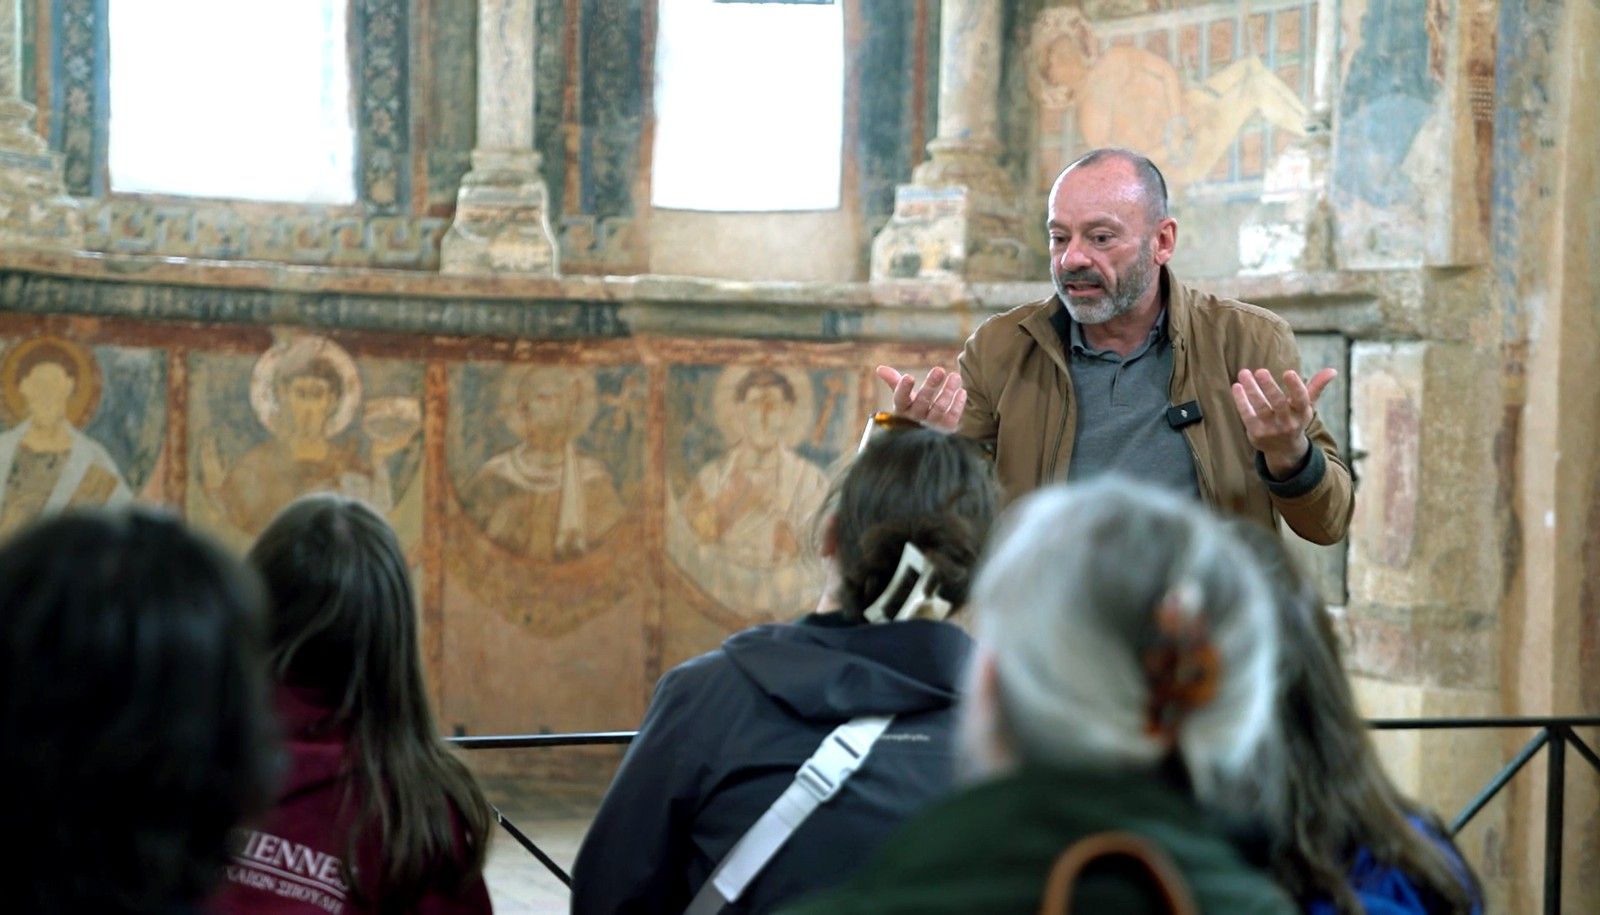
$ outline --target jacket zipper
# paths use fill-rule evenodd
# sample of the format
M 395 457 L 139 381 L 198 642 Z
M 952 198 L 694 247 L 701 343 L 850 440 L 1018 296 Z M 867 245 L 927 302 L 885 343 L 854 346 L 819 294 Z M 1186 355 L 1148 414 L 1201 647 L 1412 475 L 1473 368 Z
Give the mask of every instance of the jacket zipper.
M 1057 466 L 1059 462 L 1060 449 L 1063 441 L 1067 423 L 1067 413 L 1071 408 L 1071 384 L 1068 376 L 1068 399 L 1064 406 L 1063 415 L 1057 426 L 1054 444 L 1049 454 L 1049 460 L 1043 484 L 1047 485 L 1056 482 Z
M 1201 498 L 1204 503 L 1216 507 L 1216 502 L 1208 471 L 1204 463 L 1200 460 L 1199 451 L 1191 437 L 1191 429 L 1197 429 L 1198 423 L 1182 429 L 1182 434 L 1194 465 Z M 1172 333 L 1176 354 L 1185 360 L 1185 369 L 1187 369 L 1186 341 Z M 1179 395 L 1173 388 L 1172 381 L 1169 377 L 1169 403 L 1173 402 Z M 1175 376 L 1179 367 L 1175 360 L 1173 371 Z
M 1058 362 L 1057 366 L 1064 376 L 1066 396 L 1063 403 L 1063 413 L 1056 427 L 1056 433 L 1053 447 L 1048 453 L 1048 462 L 1041 486 L 1057 482 L 1057 469 L 1059 462 L 1060 452 L 1068 422 L 1068 418 L 1073 408 L 1075 394 L 1070 373 L 1066 367 Z

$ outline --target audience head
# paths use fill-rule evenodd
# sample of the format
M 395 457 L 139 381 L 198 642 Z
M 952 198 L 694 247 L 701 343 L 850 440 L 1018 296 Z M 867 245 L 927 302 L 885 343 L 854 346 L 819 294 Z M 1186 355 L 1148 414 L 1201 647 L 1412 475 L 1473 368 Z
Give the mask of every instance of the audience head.
M 388 522 L 361 502 L 327 493 L 300 498 L 284 509 L 260 536 L 249 553 L 249 562 L 262 574 L 270 599 L 268 618 L 268 659 L 272 675 L 281 682 L 318 691 L 337 708 L 341 721 L 384 719 L 382 740 L 403 739 L 416 732 L 434 735 L 421 676 L 415 600 L 404 554 Z
M 968 714 L 967 751 L 978 770 L 1028 763 L 1109 771 L 1150 768 L 1174 759 L 1182 763 L 1198 797 L 1211 802 L 1252 756 L 1270 718 L 1276 643 L 1266 588 L 1244 551 L 1207 511 L 1177 496 L 1115 478 L 1103 478 L 1091 483 L 1044 489 L 1022 501 L 1002 525 L 974 588 L 980 652 Z
M 123 511 L 63 514 L 24 530 L 0 549 L 0 809 L 13 838 L 0 865 L 9 905 L 30 913 L 165 913 L 200 900 L 220 875 L 230 829 L 268 803 L 276 756 L 259 649 L 260 588 L 254 576 L 222 550 L 167 516 L 138 508 Z
M 971 579 L 998 508 L 999 494 L 990 463 L 973 443 L 961 437 L 920 426 L 912 421 L 895 418 L 873 437 L 831 489 L 823 508 L 827 522 L 824 550 L 836 564 L 838 585 L 834 596 L 846 617 L 856 619 L 888 589 L 910 542 L 932 563 L 938 596 L 957 610 L 967 602 Z M 916 575 L 907 575 L 887 601 L 891 613 L 914 586 Z
M 1384 864 L 1399 866 L 1445 904 L 1443 911 L 1470 912 L 1476 888 L 1473 876 L 1407 821 L 1421 812 L 1399 792 L 1382 769 L 1346 675 L 1333 623 L 1315 584 L 1301 570 L 1277 533 L 1254 523 L 1230 521 L 1231 528 L 1262 569 L 1271 591 L 1282 648 L 1278 661 L 1279 680 L 1274 717 L 1279 732 L 1261 748 L 1262 758 L 1272 761 L 1255 769 L 1275 778 L 1250 785 L 1256 816 L 1268 831 L 1272 864 L 1280 882 L 1299 900 L 1331 899 L 1339 912 L 1357 915 L 1364 910 L 1347 885 L 1350 855 L 1363 846 Z
M 355 887 L 357 893 L 376 897 L 382 908 L 403 909 L 428 890 L 464 881 L 481 870 L 489 828 L 487 807 L 473 778 L 441 743 L 424 687 L 418 637 L 417 606 L 404 553 L 389 523 L 363 503 L 330 493 L 302 497 L 283 509 L 250 549 L 249 562 L 260 572 L 269 594 L 268 659 L 271 673 L 283 685 L 312 692 L 331 708 L 331 723 L 349 728 L 351 761 L 359 780 L 361 805 L 347 861 L 368 829 L 377 831 L 385 851 L 384 871 Z M 464 821 L 465 850 L 450 856 L 458 842 L 453 827 L 457 815 Z

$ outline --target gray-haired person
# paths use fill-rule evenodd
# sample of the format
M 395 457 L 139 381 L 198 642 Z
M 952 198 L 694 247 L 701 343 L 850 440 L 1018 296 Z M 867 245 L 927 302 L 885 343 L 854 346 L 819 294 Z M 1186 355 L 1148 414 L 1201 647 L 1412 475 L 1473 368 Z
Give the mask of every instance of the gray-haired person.
M 1213 817 L 1270 727 L 1276 642 L 1270 596 L 1249 555 L 1210 513 L 1179 496 L 1116 478 L 1043 490 L 1024 500 L 1002 524 L 974 585 L 978 646 L 963 710 L 963 755 L 974 783 L 904 824 L 854 881 L 790 913 L 1031 913 L 1040 911 L 1048 878 L 1063 851 L 1089 837 L 1128 836 L 1169 870 L 1202 912 L 1269 913 L 1296 911 L 1281 889 L 1242 859 Z M 1129 913 L 1166 910 L 1148 874 L 1123 860 L 1089 864 L 1070 891 L 1074 911 Z

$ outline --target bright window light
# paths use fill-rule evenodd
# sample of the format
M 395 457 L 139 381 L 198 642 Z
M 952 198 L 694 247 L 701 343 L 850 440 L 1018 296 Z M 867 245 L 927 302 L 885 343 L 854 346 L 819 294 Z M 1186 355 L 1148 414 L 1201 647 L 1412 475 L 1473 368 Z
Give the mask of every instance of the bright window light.
M 110 80 L 109 170 L 113 191 L 311 203 L 349 203 L 355 199 L 345 0 L 109 0 Z
M 657 39 L 652 199 L 655 207 L 719 211 L 835 210 L 840 204 L 844 72 L 842 4 L 732 3 L 713 0 L 660 0 Z

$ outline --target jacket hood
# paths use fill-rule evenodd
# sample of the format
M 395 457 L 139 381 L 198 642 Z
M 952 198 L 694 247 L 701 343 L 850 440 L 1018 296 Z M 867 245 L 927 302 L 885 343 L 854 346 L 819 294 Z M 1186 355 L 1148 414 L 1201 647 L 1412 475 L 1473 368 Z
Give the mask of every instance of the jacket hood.
M 293 763 L 283 780 L 280 798 L 285 799 L 338 782 L 350 774 L 348 759 L 349 729 L 329 722 L 335 710 L 318 692 L 299 687 L 279 686 L 275 698 L 279 722 L 288 753 Z
M 763 625 L 734 634 L 722 646 L 731 663 L 773 700 L 807 720 L 841 720 L 869 714 L 901 714 L 946 708 L 954 703 L 972 644 L 970 637 L 954 625 L 926 620 L 860 625 L 829 625 L 824 617 L 809 617 L 796 623 Z

